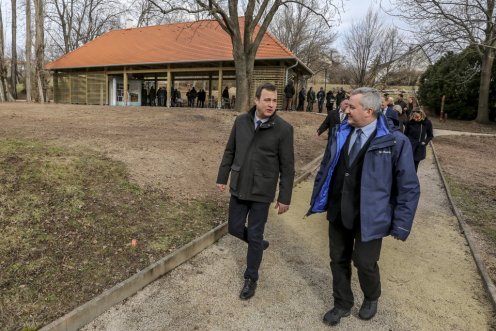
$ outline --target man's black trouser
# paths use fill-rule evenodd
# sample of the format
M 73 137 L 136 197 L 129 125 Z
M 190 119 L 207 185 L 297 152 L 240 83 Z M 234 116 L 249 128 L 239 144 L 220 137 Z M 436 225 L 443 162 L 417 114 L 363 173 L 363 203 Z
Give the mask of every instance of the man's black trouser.
M 353 307 L 354 299 L 351 287 L 351 272 L 352 274 L 351 260 L 357 269 L 360 286 L 364 294 L 365 299 L 370 300 L 377 300 L 381 294 L 380 274 L 379 269 L 378 262 L 381 250 L 382 238 L 362 243 L 360 230 L 349 230 L 342 225 L 340 218 L 333 221 L 329 222 L 330 263 L 333 279 L 333 288 L 334 306 L 345 309 L 349 309 Z
M 263 238 L 265 225 L 267 220 L 270 203 L 257 202 L 253 201 L 241 200 L 236 197 L 231 195 L 229 209 L 228 230 L 230 234 L 248 243 L 247 260 L 247 267 L 244 274 L 245 279 L 250 278 L 256 281 L 258 280 L 258 271 L 262 260 L 263 252 Z M 248 215 L 248 226 L 245 225 Z

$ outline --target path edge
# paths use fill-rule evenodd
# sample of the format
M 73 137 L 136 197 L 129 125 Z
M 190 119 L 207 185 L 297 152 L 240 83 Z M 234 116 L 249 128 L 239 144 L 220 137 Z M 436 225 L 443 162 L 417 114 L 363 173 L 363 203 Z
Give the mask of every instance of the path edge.
M 133 295 L 151 283 L 192 258 L 216 242 L 227 233 L 227 221 L 170 254 L 109 289 L 54 321 L 40 329 L 40 331 L 74 331 L 81 328 L 95 319 L 113 306 L 119 303 Z M 319 166 L 324 154 L 322 154 L 301 168 L 304 172 L 294 180 L 294 187 L 309 177 Z
M 477 268 L 483 280 L 485 289 L 489 296 L 494 310 L 496 310 L 496 287 L 489 275 L 484 263 L 475 244 L 475 241 L 472 234 L 472 231 L 469 226 L 464 220 L 457 207 L 456 206 L 446 179 L 432 141 L 430 143 L 439 175 L 440 175 L 452 211 L 456 217 L 461 230 L 469 246 L 473 258 L 477 266 Z

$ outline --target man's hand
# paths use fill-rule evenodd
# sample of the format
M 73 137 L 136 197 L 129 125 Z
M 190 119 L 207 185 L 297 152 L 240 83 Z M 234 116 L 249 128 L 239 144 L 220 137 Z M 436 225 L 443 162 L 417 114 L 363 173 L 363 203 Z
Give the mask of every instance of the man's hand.
M 224 184 L 216 184 L 217 187 L 220 192 L 224 192 L 226 189 L 226 185 Z
M 289 209 L 289 205 L 286 205 L 279 202 L 277 202 L 275 206 L 275 209 L 278 209 L 278 213 L 279 215 L 284 213 Z

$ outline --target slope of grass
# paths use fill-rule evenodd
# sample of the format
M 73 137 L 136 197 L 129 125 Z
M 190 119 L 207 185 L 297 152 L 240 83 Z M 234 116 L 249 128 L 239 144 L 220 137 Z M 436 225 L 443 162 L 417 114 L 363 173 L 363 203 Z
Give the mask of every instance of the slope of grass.
M 142 188 L 130 182 L 125 165 L 91 151 L 54 147 L 31 141 L 0 139 L 0 230 L 2 234 L 0 249 L 0 330 L 35 329 L 50 322 L 174 250 L 224 221 L 224 209 L 213 201 L 190 201 L 188 205 L 175 203 L 164 191 Z M 130 245 L 133 239 L 137 240 L 137 246 Z

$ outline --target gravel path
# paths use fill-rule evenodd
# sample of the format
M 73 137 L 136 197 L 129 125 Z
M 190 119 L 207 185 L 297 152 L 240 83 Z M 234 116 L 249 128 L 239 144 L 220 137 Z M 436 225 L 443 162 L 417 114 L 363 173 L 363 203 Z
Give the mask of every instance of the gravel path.
M 295 189 L 291 210 L 281 217 L 271 212 L 265 235 L 271 244 L 264 257 L 256 296 L 246 303 L 238 299 L 247 247 L 240 241 L 228 236 L 124 302 L 114 307 L 84 328 L 86 330 L 323 330 L 330 329 L 321 322 L 323 314 L 331 307 L 331 277 L 328 257 L 327 222 L 324 215 L 315 215 L 305 219 L 301 218 L 307 210 L 312 183 L 304 182 Z M 484 291 L 482 282 L 465 240 L 451 211 L 430 152 L 427 159 L 420 164 L 419 174 L 422 194 L 412 234 L 406 242 L 399 242 L 389 238 L 384 239 L 380 263 L 383 291 L 377 316 L 371 321 L 361 321 L 357 316 L 362 297 L 354 269 L 353 285 L 356 301 L 351 317 L 344 318 L 335 329 L 340 330 L 486 330 L 491 327 L 493 311 Z
M 450 130 L 438 129 L 434 129 L 433 133 L 435 137 L 439 136 L 454 135 L 459 135 L 478 136 L 485 136 L 492 137 L 496 136 L 496 134 L 488 133 L 480 133 L 472 132 L 458 131 Z

